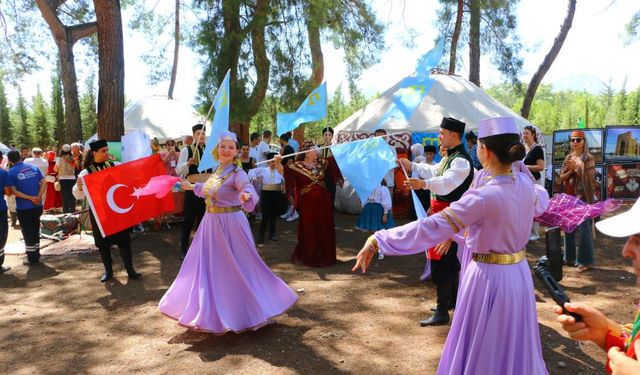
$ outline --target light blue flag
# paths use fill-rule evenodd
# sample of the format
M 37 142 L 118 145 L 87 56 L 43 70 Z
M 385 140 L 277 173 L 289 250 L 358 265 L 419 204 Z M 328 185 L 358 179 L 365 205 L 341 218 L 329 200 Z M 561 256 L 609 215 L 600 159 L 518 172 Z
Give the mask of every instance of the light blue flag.
M 277 113 L 276 124 L 277 122 L 277 128 L 276 133 L 279 136 L 298 127 L 300 124 L 324 119 L 327 114 L 327 95 L 326 82 L 315 89 L 311 93 L 299 107 L 296 112 L 290 113 Z
M 429 76 L 431 69 L 435 68 L 438 64 L 443 56 L 444 50 L 444 38 L 440 37 L 433 49 L 429 51 L 419 59 L 418 63 L 415 70 L 416 76 L 421 77 L 427 78 Z
M 340 170 L 342 174 L 351 184 L 364 205 L 367 199 L 376 187 L 380 186 L 382 180 L 389 170 L 395 167 L 397 157 L 395 151 L 386 142 L 382 137 L 375 137 L 331 146 L 331 150 Z
M 413 190 L 411 190 L 415 211 L 417 219 L 427 218 L 427 214 L 422 204 L 418 198 L 416 192 Z
M 212 153 L 212 151 L 217 143 L 219 135 L 223 132 L 229 130 L 229 104 L 230 98 L 229 83 L 230 71 L 227 71 L 225 77 L 216 94 L 213 105 L 215 111 L 212 123 L 211 124 L 211 132 L 206 144 L 205 151 L 199 164 L 198 171 L 202 172 L 207 169 L 213 168 L 218 165 L 218 161 L 214 160 Z
M 428 93 L 434 82 L 429 76 L 430 70 L 438 64 L 443 54 L 444 44 L 444 38 L 441 37 L 434 48 L 421 57 L 417 64 L 415 74 L 404 78 L 401 82 L 398 89 L 394 94 L 392 103 L 378 122 L 376 128 L 383 128 L 386 123 L 392 120 L 405 124 L 409 122 L 410 118 Z

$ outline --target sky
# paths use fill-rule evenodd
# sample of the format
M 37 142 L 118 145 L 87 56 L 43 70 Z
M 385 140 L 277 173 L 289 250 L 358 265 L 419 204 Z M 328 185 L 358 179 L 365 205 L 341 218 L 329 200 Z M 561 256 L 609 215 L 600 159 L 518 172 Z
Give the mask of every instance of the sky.
M 557 89 L 575 89 L 598 93 L 609 80 L 615 89 L 620 89 L 626 77 L 628 91 L 640 87 L 640 39 L 625 47 L 622 38 L 623 29 L 633 13 L 640 9 L 637 0 L 592 0 L 578 2 L 573 25 L 559 55 L 543 79 L 543 83 L 552 85 Z M 373 0 L 373 8 L 382 22 L 387 25 L 386 50 L 381 51 L 380 63 L 364 71 L 358 83 L 361 90 L 369 97 L 382 92 L 413 71 L 418 58 L 432 48 L 438 35 L 434 25 L 438 0 Z M 524 48 L 521 54 L 524 63 L 520 80 L 528 82 L 550 48 L 566 14 L 567 1 L 553 0 L 521 0 L 518 10 L 518 33 Z M 143 37 L 128 30 L 128 14 L 124 14 L 125 81 L 125 97 L 132 102 L 151 95 L 167 95 L 168 81 L 151 87 L 146 80 L 147 67 L 140 59 L 141 53 L 151 46 Z M 181 46 L 179 68 L 174 97 L 190 104 L 195 103 L 200 72 L 195 52 Z M 347 90 L 346 71 L 342 59 L 342 53 L 326 43 L 323 47 L 325 59 L 325 76 L 330 98 L 337 87 L 341 85 L 345 94 Z M 22 88 L 27 98 L 34 95 L 38 83 L 45 95 L 50 92 L 50 70 L 45 66 L 43 71 L 26 80 Z M 489 87 L 505 80 L 492 65 L 487 55 L 481 58 L 481 86 Z M 463 65 L 457 67 L 457 74 L 468 77 L 468 52 L 465 47 Z M 86 77 L 87 69 L 79 68 L 79 81 Z M 11 102 L 15 104 L 15 95 L 8 89 Z M 166 64 L 171 64 L 172 56 L 168 55 Z M 85 85 L 80 81 L 78 86 L 82 89 Z M 415 37 L 410 44 L 410 35 Z

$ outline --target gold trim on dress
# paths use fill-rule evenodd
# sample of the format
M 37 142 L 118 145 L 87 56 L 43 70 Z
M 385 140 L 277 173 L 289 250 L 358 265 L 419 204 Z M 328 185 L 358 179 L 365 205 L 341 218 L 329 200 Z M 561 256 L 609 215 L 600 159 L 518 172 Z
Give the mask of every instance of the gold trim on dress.
M 442 215 L 447 221 L 455 233 L 459 232 L 460 230 L 453 221 L 444 210 L 437 213 Z
M 231 213 L 239 211 L 243 208 L 240 206 L 220 207 L 211 205 L 207 205 L 207 212 L 210 213 L 216 214 L 225 213 Z
M 446 207 L 442 210 L 445 211 L 452 216 L 454 220 L 458 223 L 461 229 L 467 228 L 466 227 L 466 225 L 464 224 L 450 207 Z
M 516 264 L 520 262 L 525 258 L 526 254 L 524 249 L 516 253 L 506 254 L 500 254 L 492 253 L 488 254 L 484 253 L 473 253 L 472 257 L 474 261 L 479 262 L 491 264 L 507 265 Z
M 282 191 L 283 184 L 263 184 L 261 190 L 268 191 Z

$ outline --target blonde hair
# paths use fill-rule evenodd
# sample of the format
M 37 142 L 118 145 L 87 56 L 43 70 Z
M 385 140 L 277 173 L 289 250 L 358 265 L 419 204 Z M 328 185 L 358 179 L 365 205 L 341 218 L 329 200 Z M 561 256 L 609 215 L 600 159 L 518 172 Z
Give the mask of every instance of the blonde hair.
M 223 141 L 217 143 L 213 150 L 212 151 L 212 155 L 215 160 L 219 160 L 219 144 L 224 141 L 228 141 L 227 140 L 223 140 Z M 237 150 L 239 149 L 238 144 L 238 142 L 234 141 L 233 141 Z M 236 153 L 234 156 L 234 161 L 238 158 L 238 154 Z

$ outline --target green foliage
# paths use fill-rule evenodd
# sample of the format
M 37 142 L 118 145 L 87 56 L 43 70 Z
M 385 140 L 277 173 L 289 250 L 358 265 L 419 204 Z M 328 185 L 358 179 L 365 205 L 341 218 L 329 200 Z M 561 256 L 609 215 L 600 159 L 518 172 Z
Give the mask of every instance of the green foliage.
M 552 86 L 548 84 L 542 84 L 538 89 L 528 120 L 539 127 L 546 134 L 551 134 L 554 130 L 576 128 L 580 117 L 585 120 L 587 127 L 596 128 L 608 125 L 640 125 L 640 87 L 628 93 L 625 87 L 616 92 L 609 83 L 605 83 L 600 93 L 594 94 L 583 91 L 568 90 L 554 91 Z M 506 83 L 494 86 L 486 90 L 491 96 L 516 112 L 521 106 L 523 98 L 517 86 Z
M 80 106 L 82 129 L 82 134 L 84 141 L 96 133 L 97 125 L 97 108 L 95 90 L 95 73 L 92 72 L 86 82 L 85 92 L 81 95 L 80 102 Z
M 44 149 L 48 147 L 51 142 L 48 129 L 49 127 L 47 115 L 48 111 L 38 84 L 36 95 L 33 97 L 32 106 L 32 110 L 28 117 L 32 128 L 31 133 L 33 136 L 33 144 Z
M 2 76 L 0 76 L 0 142 L 8 144 L 12 142 L 11 136 L 12 138 L 10 115 L 10 110 L 8 104 Z
M 28 128 L 28 112 L 25 100 L 20 89 L 18 89 L 18 97 L 16 107 L 13 114 L 12 124 L 14 125 L 13 132 L 13 141 L 17 147 L 31 147 L 32 143 Z
M 60 69 L 58 65 L 57 73 L 52 76 L 51 112 L 50 114 L 51 122 L 53 125 L 53 132 L 54 144 L 59 147 L 64 143 L 65 122 L 64 113 L 63 99 L 62 86 L 60 78 Z
M 630 44 L 637 39 L 640 31 L 640 11 L 637 11 L 631 18 L 630 22 L 625 25 L 625 33 L 624 40 L 626 44 Z

